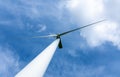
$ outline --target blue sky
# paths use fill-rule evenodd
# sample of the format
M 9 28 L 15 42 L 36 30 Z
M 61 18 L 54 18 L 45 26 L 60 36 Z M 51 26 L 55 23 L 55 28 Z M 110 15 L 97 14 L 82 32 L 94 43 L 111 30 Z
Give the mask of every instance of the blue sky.
M 120 69 L 119 64 L 120 66 L 120 59 L 119 61 L 120 55 L 120 22 L 119 24 L 120 18 L 119 14 L 120 10 L 120 1 L 118 0 L 83 0 L 28 0 L 30 1 L 24 0 L 1 0 L 0 3 L 0 58 L 0 77 L 12 77 L 17 73 L 25 66 L 46 47 L 53 41 L 54 41 L 54 38 L 36 39 L 32 39 L 31 37 L 33 36 L 50 34 L 64 32 L 64 31 L 76 28 L 102 19 L 107 19 L 107 21 L 103 22 L 82 30 L 78 31 L 75 32 L 62 37 L 62 40 L 64 48 L 62 49 L 57 49 L 55 54 L 45 74 L 45 77 L 119 77 L 120 75 Z

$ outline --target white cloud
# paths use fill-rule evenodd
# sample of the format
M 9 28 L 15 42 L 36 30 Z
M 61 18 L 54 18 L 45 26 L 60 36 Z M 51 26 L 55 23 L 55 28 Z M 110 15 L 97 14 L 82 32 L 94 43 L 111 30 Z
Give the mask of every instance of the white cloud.
M 107 21 L 103 23 L 101 23 L 99 24 L 94 26 L 94 27 L 89 28 L 89 31 L 88 29 L 84 30 L 81 32 L 81 36 L 82 36 L 87 39 L 88 44 L 91 46 L 98 46 L 106 42 L 106 41 L 111 42 L 116 46 L 120 47 L 120 40 L 119 42 L 120 36 L 120 31 L 119 30 L 120 28 L 117 23 L 108 21 Z
M 46 25 L 40 24 L 39 23 L 37 32 L 41 32 L 46 30 L 47 26 L 46 28 Z
M 103 15 L 104 7 L 102 0 L 86 0 L 88 1 L 84 0 L 69 0 L 66 5 L 66 6 L 72 14 L 73 15 L 79 20 L 81 19 L 86 20 L 88 21 L 89 18 L 89 21 L 92 20 L 96 20 L 96 18 L 101 18 L 102 16 L 100 15 Z
M 19 70 L 19 65 L 18 58 L 10 49 L 6 47 L 7 48 L 0 46 L 0 76 L 3 77 L 13 77 L 15 73 Z
M 120 0 L 105 0 L 104 3 L 106 5 L 105 8 L 106 12 L 107 10 L 106 15 L 108 15 L 109 18 L 119 21 L 120 19 L 120 15 L 119 14 L 120 10 L 119 6 L 120 8 Z
M 40 24 L 34 25 L 27 23 L 26 27 L 29 31 L 30 30 L 34 32 L 38 32 L 37 33 L 45 31 L 47 27 L 45 24 Z
M 83 24 L 88 23 L 100 20 L 101 19 L 105 19 L 103 18 L 110 17 L 105 14 L 108 12 L 108 8 L 106 11 L 106 6 L 104 2 L 104 0 L 69 0 L 66 5 L 67 10 L 68 9 L 72 16 L 74 16 L 75 20 L 79 23 L 77 24 L 81 24 L 81 20 L 85 21 L 82 23 L 85 23 Z M 82 30 L 80 35 L 84 37 L 87 41 L 89 45 L 93 47 L 101 45 L 107 41 L 110 42 L 114 43 L 112 44 L 120 48 L 120 40 L 119 42 L 120 36 L 120 29 L 119 24 L 118 22 L 114 20 L 108 19 L 107 21 L 97 24 L 95 25 L 97 26 L 87 28 L 83 30 Z M 117 8 L 119 8 L 118 6 Z

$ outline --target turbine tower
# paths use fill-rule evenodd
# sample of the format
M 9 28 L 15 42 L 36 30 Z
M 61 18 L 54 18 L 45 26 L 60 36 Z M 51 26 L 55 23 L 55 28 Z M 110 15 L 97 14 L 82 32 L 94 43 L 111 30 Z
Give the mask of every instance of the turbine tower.
M 58 45 L 59 41 L 59 39 L 57 39 L 45 49 L 35 58 L 24 68 L 14 77 L 43 77 L 44 74 L 53 56 Z
M 75 31 L 78 30 L 82 29 L 89 26 L 99 23 L 105 20 L 100 20 L 102 21 L 99 21 L 86 25 L 82 27 L 81 27 L 71 30 L 58 34 L 54 34 L 45 36 L 37 36 L 32 38 L 39 38 L 50 37 L 54 37 L 57 39 L 45 49 L 35 58 L 24 68 L 17 74 L 16 75 L 15 77 L 43 77 L 46 70 L 54 54 L 57 47 L 58 45 L 59 48 L 63 48 L 61 40 L 61 36 L 62 36 Z

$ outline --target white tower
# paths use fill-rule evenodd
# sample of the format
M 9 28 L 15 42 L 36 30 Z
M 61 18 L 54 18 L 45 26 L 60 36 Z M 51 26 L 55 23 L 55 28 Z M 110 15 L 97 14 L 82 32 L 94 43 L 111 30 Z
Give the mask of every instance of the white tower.
M 57 47 L 60 40 L 61 39 L 57 39 L 45 49 L 35 58 L 24 68 L 14 77 L 43 77 L 44 74 L 53 56 Z

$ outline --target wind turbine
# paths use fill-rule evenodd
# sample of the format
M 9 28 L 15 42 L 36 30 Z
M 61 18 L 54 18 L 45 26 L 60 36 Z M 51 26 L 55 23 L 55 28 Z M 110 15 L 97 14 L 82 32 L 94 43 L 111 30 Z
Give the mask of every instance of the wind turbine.
M 60 41 L 58 45 L 58 46 L 60 49 L 64 47 L 63 46 L 61 40 L 61 36 L 62 36 L 75 31 L 78 30 L 82 29 L 86 27 L 91 26 L 98 23 L 105 21 L 106 20 L 100 20 L 102 21 L 98 21 L 84 26 L 70 30 L 62 33 L 56 34 L 52 34 L 44 36 L 36 36 L 32 38 L 42 38 L 55 37 L 56 39 L 60 39 Z
M 40 38 L 44 37 L 42 38 L 47 37 L 54 37 L 57 39 L 53 42 L 47 47 L 39 54 L 38 53 L 38 57 L 37 55 L 30 63 L 27 63 L 29 64 L 25 66 L 20 72 L 15 75 L 15 77 L 43 77 L 46 70 L 54 54 L 57 47 L 58 46 L 60 48 L 64 47 L 62 46 L 61 37 L 62 36 L 75 31 L 78 30 L 82 29 L 89 26 L 99 23 L 105 20 L 100 20 L 102 21 L 98 21 L 84 26 L 71 30 L 58 34 L 54 34 L 45 36 L 37 36 L 32 38 Z

